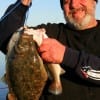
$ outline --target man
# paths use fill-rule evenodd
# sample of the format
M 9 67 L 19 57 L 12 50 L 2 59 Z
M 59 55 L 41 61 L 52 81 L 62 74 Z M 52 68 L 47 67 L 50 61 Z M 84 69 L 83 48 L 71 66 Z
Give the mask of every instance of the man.
M 6 54 L 7 50 L 6 47 L 8 43 L 10 38 L 15 31 L 24 24 L 25 18 L 26 13 L 30 5 L 31 1 L 32 0 L 17 0 L 17 2 L 16 3 L 9 6 L 4 15 L 1 19 L 3 20 L 0 20 L 0 50 L 4 53 Z M 9 12 L 17 5 L 18 5 L 10 14 Z M 18 4 L 19 2 L 19 6 Z
M 60 0 L 62 11 L 63 9 L 65 20 L 66 20 L 66 24 L 61 23 L 57 24 L 52 24 L 48 23 L 47 25 L 43 24 L 33 28 L 36 28 L 34 29 L 40 28 L 44 28 L 49 38 L 43 39 L 43 43 L 40 45 L 39 50 L 40 54 L 44 61 L 51 63 L 56 63 L 61 64 L 61 67 L 66 70 L 66 73 L 63 75 L 61 77 L 63 88 L 63 93 L 59 95 L 53 95 L 49 93 L 48 92 L 48 87 L 50 83 L 49 79 L 48 82 L 40 99 L 41 100 L 98 100 L 100 97 L 100 57 L 100 30 L 100 21 L 96 20 L 95 17 L 95 11 L 97 0 Z

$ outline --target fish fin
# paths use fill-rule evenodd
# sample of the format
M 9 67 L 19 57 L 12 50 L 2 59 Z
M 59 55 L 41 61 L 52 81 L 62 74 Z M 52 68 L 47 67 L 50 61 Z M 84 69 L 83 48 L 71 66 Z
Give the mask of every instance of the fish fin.
M 6 84 L 7 84 L 6 72 L 5 74 L 4 72 L 4 74 L 0 79 L 0 81 Z
M 9 100 L 18 100 L 14 93 L 8 93 L 6 99 Z
M 62 68 L 61 69 L 61 74 L 60 72 L 61 75 L 67 72 Z

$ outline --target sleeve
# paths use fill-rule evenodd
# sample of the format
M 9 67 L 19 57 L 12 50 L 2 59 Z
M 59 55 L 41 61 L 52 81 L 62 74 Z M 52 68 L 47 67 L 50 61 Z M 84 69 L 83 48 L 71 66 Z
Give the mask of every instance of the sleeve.
M 25 19 L 26 15 L 25 17 L 27 11 L 29 7 L 27 6 L 25 6 L 20 3 L 13 11 L 2 20 L 0 22 L 0 49 L 5 55 L 7 51 L 7 49 L 6 48 L 10 38 L 15 31 L 24 24 Z M 16 3 L 9 6 L 4 15 L 5 16 L 18 2 L 16 2 Z
M 65 67 L 62 68 L 66 69 L 66 67 L 71 67 L 69 68 L 75 69 L 76 74 L 83 79 L 90 82 L 100 85 L 100 57 L 95 56 L 91 54 L 89 54 L 83 51 L 80 51 L 74 50 L 70 48 L 68 48 L 65 52 L 63 60 L 61 65 Z

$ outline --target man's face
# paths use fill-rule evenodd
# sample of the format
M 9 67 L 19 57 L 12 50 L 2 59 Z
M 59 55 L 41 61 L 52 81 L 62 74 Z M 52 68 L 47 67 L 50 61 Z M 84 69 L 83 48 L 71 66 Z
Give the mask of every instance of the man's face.
M 92 20 L 95 16 L 95 10 L 96 2 L 93 0 L 64 0 L 63 5 L 64 12 L 64 16 L 67 22 L 69 23 L 78 29 L 81 29 L 91 21 L 89 20 Z

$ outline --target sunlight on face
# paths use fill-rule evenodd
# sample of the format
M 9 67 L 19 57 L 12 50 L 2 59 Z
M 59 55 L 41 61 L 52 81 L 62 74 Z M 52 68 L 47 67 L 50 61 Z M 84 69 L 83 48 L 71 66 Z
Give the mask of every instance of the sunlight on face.
M 95 17 L 95 5 L 96 5 L 94 1 L 90 0 L 78 0 L 78 2 L 75 2 L 75 0 L 69 0 L 65 0 L 64 7 L 64 15 L 65 19 L 69 24 L 70 26 L 79 30 L 83 29 L 86 25 L 88 25 L 91 20 Z M 67 3 L 65 2 L 67 1 Z
M 80 23 L 75 20 L 74 19 L 72 16 L 64 16 L 66 21 L 73 27 L 74 27 L 79 30 L 83 29 L 83 27 L 89 23 L 91 19 L 92 16 L 88 14 L 86 14 L 86 16 L 82 19 Z

